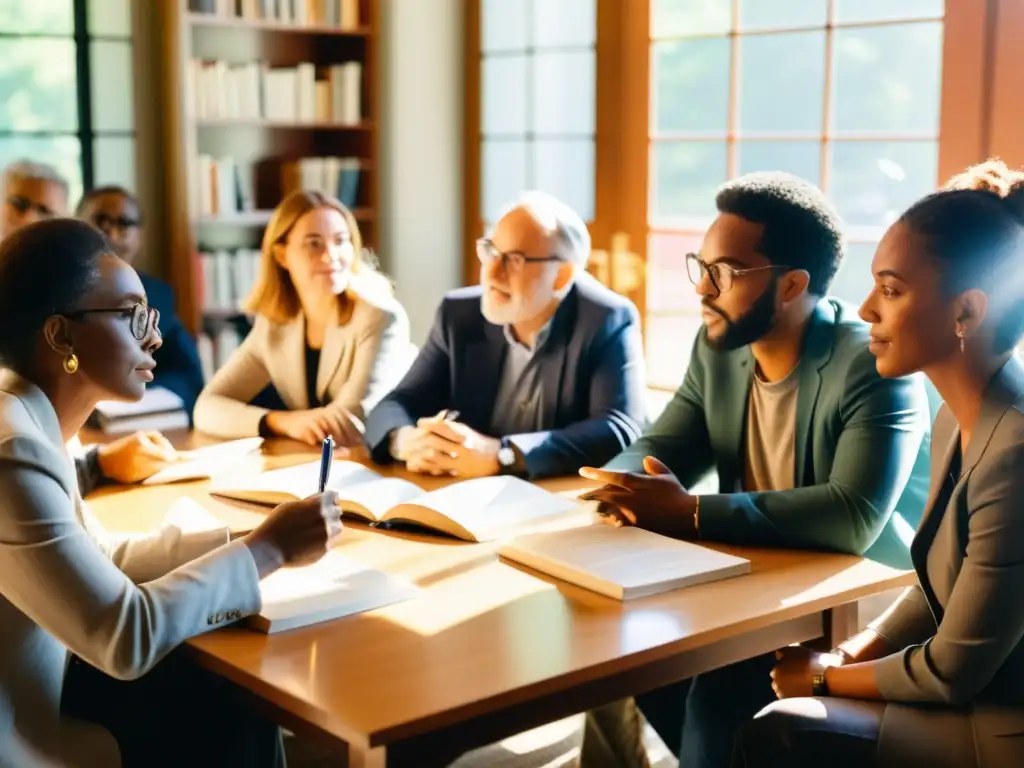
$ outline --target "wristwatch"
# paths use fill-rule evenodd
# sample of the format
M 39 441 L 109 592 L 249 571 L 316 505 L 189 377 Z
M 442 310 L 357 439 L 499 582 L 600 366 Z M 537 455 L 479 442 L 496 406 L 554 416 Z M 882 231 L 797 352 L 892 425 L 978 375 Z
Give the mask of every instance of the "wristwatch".
M 511 474 L 516 470 L 517 462 L 517 456 L 514 448 L 506 437 L 502 437 L 500 442 L 500 446 L 497 454 L 497 458 L 499 466 L 499 475 Z
M 829 697 L 829 691 L 825 677 L 824 670 L 820 671 L 822 672 L 812 675 L 812 696 L 817 697 Z

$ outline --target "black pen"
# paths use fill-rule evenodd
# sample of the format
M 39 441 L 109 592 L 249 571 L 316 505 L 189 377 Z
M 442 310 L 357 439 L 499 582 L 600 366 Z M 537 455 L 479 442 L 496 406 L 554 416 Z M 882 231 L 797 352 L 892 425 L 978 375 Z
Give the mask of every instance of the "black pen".
M 332 436 L 328 436 L 323 439 L 318 488 L 318 493 L 324 493 L 328 480 L 333 459 L 334 447 L 334 442 Z

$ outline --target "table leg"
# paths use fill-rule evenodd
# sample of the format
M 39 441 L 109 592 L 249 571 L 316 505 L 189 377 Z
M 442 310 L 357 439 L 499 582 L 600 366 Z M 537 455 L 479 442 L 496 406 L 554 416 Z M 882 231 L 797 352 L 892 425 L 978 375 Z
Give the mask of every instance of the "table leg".
M 855 601 L 828 609 L 825 613 L 825 628 L 824 636 L 830 648 L 834 648 L 840 643 L 855 634 L 858 629 L 858 603 Z
M 387 768 L 387 756 L 385 747 L 367 748 L 349 745 L 348 750 L 348 768 Z

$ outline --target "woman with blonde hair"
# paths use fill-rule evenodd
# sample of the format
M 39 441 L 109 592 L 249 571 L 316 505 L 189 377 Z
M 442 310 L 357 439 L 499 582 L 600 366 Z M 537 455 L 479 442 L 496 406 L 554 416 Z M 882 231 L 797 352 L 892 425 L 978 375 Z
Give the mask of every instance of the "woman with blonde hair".
M 309 190 L 291 193 L 277 207 L 264 234 L 259 278 L 244 308 L 257 316 L 252 330 L 236 352 L 205 387 L 196 404 L 194 422 L 196 429 L 219 437 L 282 436 L 317 445 L 329 434 L 341 447 L 361 444 L 363 415 L 403 376 L 410 360 L 409 324 L 405 311 L 393 296 L 390 283 L 365 256 L 357 223 L 351 212 L 335 198 Z M 270 384 L 285 408 L 276 411 L 252 403 Z

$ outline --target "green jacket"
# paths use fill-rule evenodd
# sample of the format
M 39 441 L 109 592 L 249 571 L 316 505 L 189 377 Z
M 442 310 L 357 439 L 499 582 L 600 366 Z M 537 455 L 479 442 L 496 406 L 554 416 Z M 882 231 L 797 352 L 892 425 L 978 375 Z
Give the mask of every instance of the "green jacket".
M 704 329 L 697 337 L 685 379 L 660 417 L 635 444 L 607 464 L 607 468 L 641 472 L 643 456 L 653 455 L 669 466 L 683 485 L 690 488 L 712 469 L 718 472 L 720 493 L 700 496 L 699 525 L 701 538 L 741 545 L 826 549 L 861 554 L 897 567 L 910 568 L 909 542 L 921 518 L 928 492 L 931 409 L 923 375 L 897 379 L 882 379 L 868 348 L 869 332 L 852 307 L 832 298 L 820 300 L 809 321 L 799 368 L 794 490 L 741 493 L 744 473 L 744 431 L 754 364 L 749 347 L 722 353 L 708 346 Z

